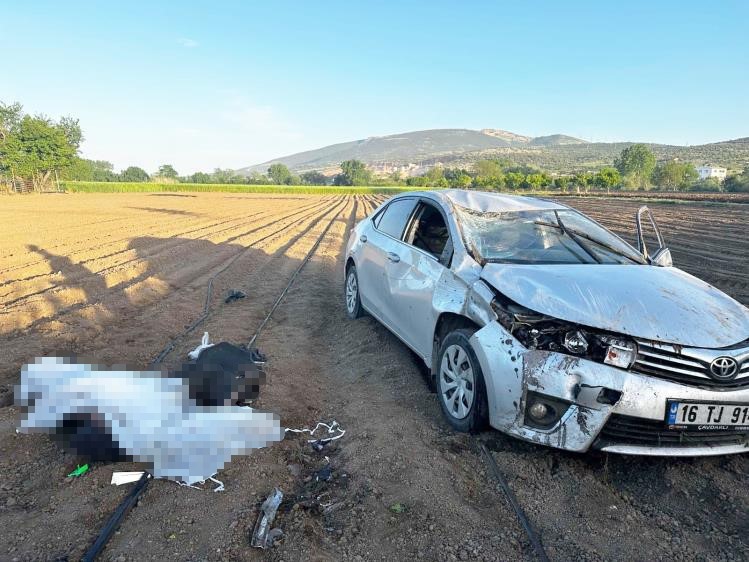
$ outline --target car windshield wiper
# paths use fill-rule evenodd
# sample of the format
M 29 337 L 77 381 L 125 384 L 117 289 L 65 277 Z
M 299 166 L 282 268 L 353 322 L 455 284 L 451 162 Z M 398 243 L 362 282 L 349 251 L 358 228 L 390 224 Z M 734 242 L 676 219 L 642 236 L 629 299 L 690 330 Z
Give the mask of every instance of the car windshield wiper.
M 567 230 L 568 233 L 574 233 L 574 235 L 583 238 L 592 242 L 608 250 L 616 255 L 618 255 L 636 263 L 643 263 L 620 250 L 587 234 L 576 231 L 571 231 L 568 227 Z
M 585 233 L 570 229 L 561 221 L 561 217 L 556 214 L 559 224 L 555 224 L 543 221 L 534 221 L 534 224 L 556 228 L 558 228 L 568 235 L 587 251 L 586 246 L 581 244 L 580 238 L 583 238 L 592 242 L 606 249 L 614 254 L 625 258 L 636 263 L 643 263 L 620 250 Z
M 566 228 L 558 212 L 555 209 L 554 214 L 558 222 L 558 226 L 564 234 L 566 234 L 579 246 L 597 263 L 602 263 L 601 259 L 579 238 L 577 234 L 570 230 Z

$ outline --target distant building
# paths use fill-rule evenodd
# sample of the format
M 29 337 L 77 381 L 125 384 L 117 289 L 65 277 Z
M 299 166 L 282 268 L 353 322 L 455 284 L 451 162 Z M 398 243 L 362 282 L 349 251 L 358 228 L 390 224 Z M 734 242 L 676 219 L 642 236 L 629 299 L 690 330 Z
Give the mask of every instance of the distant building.
M 704 165 L 697 168 L 697 170 L 700 179 L 715 178 L 722 182 L 726 177 L 727 171 L 725 168 L 716 167 L 709 165 Z

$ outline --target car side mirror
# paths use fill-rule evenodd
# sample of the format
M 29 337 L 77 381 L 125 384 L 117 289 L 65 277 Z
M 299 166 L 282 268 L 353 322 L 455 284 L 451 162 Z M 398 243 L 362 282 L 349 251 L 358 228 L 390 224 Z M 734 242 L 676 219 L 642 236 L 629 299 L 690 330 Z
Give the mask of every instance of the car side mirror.
M 643 206 L 636 212 L 637 249 L 650 264 L 663 267 L 669 267 L 673 265 L 672 257 L 670 251 L 666 246 L 656 222 L 651 212 L 647 206 Z M 652 234 L 657 247 L 654 251 L 650 252 L 645 239 L 643 224 L 643 217 L 647 217 L 646 225 L 652 229 Z

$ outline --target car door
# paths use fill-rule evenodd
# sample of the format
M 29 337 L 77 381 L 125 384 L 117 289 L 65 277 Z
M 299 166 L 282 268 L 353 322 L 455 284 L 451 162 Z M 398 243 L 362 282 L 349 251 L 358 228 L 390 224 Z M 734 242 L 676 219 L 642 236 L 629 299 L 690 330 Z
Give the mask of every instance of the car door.
M 392 241 L 387 251 L 394 253 L 385 265 L 387 296 L 383 313 L 388 323 L 396 329 L 399 336 L 420 355 L 427 356 L 431 351 L 433 335 L 430 328 L 436 323 L 433 298 L 437 284 L 452 256 L 452 245 L 445 215 L 436 203 L 423 199 L 419 203 L 399 241 Z
M 379 213 L 372 220 L 369 228 L 365 229 L 360 239 L 361 249 L 357 262 L 361 301 L 365 309 L 383 322 L 388 323 L 385 313 L 385 303 L 389 299 L 386 281 L 386 268 L 392 261 L 396 247 L 416 205 L 418 199 L 411 197 L 394 199 Z M 395 330 L 395 325 L 390 327 Z

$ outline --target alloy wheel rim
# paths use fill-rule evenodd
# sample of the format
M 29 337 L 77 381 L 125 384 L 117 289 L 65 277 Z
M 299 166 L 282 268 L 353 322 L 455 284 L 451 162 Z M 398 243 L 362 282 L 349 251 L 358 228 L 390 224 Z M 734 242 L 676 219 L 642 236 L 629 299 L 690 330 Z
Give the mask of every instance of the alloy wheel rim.
M 475 392 L 475 379 L 472 366 L 468 355 L 462 346 L 455 344 L 448 347 L 442 357 L 440 368 L 440 392 L 443 402 L 451 416 L 457 419 L 464 419 L 470 412 L 473 404 Z
M 350 314 L 355 311 L 358 289 L 357 281 L 354 272 L 350 272 L 347 279 L 346 288 L 346 298 L 347 308 Z

